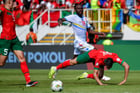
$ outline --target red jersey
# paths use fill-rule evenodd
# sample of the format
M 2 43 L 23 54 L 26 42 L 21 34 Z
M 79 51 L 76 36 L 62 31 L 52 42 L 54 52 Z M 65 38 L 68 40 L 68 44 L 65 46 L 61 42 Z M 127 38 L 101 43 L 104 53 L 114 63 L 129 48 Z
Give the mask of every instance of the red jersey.
M 91 59 L 95 59 L 95 61 L 94 68 L 98 68 L 97 69 L 101 66 L 105 66 L 104 60 L 108 58 L 112 58 L 113 59 L 113 63 L 114 62 L 121 64 L 125 61 L 122 61 L 122 59 L 118 57 L 119 56 L 115 53 L 111 53 L 106 51 L 100 50 L 91 50 L 91 52 L 90 50 L 88 54 Z
M 1 34 L 0 35 L 0 39 L 12 40 L 12 39 L 16 38 L 15 24 L 15 20 L 13 14 L 11 13 L 13 12 L 3 7 L 1 7 L 0 10 L 1 16 L 2 30 Z

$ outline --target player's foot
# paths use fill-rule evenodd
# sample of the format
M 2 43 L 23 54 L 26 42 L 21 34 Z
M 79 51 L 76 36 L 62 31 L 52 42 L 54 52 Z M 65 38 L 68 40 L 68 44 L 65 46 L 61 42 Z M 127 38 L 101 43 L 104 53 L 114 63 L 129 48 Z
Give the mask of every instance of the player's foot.
M 111 80 L 111 78 L 104 75 L 101 80 L 107 81 Z
M 83 79 L 85 79 L 87 77 L 88 73 L 87 72 L 83 72 L 80 76 L 77 77 L 78 80 Z
M 26 87 L 32 87 L 38 84 L 38 82 L 36 81 L 32 81 L 28 83 L 27 82 Z
M 49 73 L 49 78 L 51 78 L 55 79 L 56 75 L 56 71 L 57 71 L 55 66 L 52 66 Z

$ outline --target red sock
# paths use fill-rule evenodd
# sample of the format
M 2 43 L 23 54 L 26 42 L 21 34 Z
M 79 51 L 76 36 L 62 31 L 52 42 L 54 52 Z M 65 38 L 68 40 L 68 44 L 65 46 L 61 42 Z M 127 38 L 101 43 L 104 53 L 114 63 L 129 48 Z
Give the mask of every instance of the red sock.
M 28 83 L 31 81 L 30 78 L 29 70 L 27 65 L 26 62 L 21 62 L 20 64 L 21 70 L 23 73 L 27 84 Z
M 94 79 L 94 78 L 93 74 L 88 74 L 87 78 L 89 78 Z
M 95 79 L 93 74 L 88 74 L 87 78 Z M 98 74 L 97 75 L 98 77 Z
M 66 66 L 70 66 L 70 60 L 71 59 L 67 60 L 60 64 L 56 67 L 57 70 L 63 68 L 68 67 Z

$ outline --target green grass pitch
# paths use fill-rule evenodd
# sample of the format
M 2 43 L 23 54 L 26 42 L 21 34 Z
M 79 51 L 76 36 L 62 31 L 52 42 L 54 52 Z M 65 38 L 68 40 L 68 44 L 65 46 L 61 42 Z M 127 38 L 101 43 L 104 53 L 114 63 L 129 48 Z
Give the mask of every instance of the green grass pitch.
M 124 72 L 122 71 L 105 71 L 105 75 L 111 77 L 111 80 L 109 81 L 103 82 L 109 85 L 105 86 L 99 86 L 94 79 L 88 79 L 78 80 L 75 78 L 83 72 L 86 71 L 89 73 L 91 73 L 94 71 L 90 70 L 66 70 L 62 69 L 64 70 L 59 70 L 59 72 L 57 75 L 57 79 L 62 81 L 63 83 L 63 91 L 60 93 L 140 93 L 140 71 L 130 71 L 129 76 L 127 81 L 124 85 L 118 86 L 120 85 L 116 85 L 123 80 Z M 0 93 L 58 93 L 56 92 L 52 92 L 50 88 L 51 84 L 51 81 L 52 83 L 53 79 L 48 79 L 48 71 L 50 70 L 44 69 L 30 69 L 31 79 L 39 81 L 39 83 L 37 86 L 28 88 L 25 87 L 25 82 L 24 77 L 20 70 L 21 69 L 0 69 Z

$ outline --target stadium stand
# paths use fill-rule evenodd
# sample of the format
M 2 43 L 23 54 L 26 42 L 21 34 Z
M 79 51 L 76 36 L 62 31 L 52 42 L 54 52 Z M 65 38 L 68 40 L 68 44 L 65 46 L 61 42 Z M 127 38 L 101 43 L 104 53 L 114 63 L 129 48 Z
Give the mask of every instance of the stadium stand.
M 39 41 L 39 43 L 50 43 L 51 45 L 52 41 L 54 44 L 59 44 L 60 43 L 65 39 L 64 36 L 65 34 L 65 37 L 69 37 L 67 36 L 71 35 L 71 33 L 65 33 L 67 34 L 61 33 L 56 37 L 54 41 L 53 42 L 52 40 L 54 36 L 55 38 L 56 33 L 50 33 L 48 34 L 44 37 L 44 38 Z M 69 38 L 68 39 L 66 42 L 68 44 L 73 44 L 74 39 L 74 35 L 72 33 L 72 36 Z

